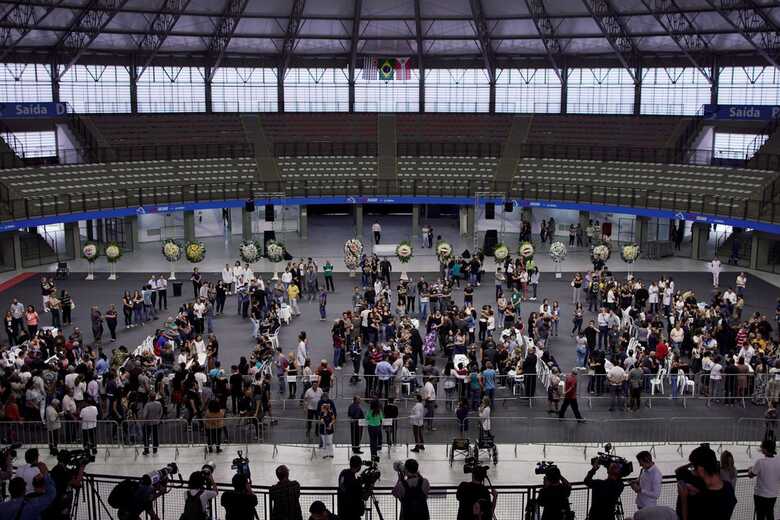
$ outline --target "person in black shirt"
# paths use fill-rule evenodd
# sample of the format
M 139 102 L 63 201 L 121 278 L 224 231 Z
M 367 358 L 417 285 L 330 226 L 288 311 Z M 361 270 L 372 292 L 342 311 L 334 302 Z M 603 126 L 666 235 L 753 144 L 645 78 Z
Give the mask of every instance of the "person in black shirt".
M 594 461 L 584 480 L 585 485 L 591 489 L 592 503 L 587 519 L 592 520 L 613 520 L 615 517 L 615 509 L 624 488 L 624 484 L 621 480 L 620 471 L 620 465 L 615 463 L 612 464 L 607 468 L 608 476 L 607 480 L 595 479 L 594 481 L 593 477 L 600 467 L 598 462 Z
M 733 487 L 730 483 L 721 479 L 719 462 L 716 453 L 708 446 L 700 446 L 692 451 L 689 457 L 690 464 L 677 469 L 675 473 L 679 481 L 677 511 L 680 516 L 689 520 L 729 520 L 737 503 Z
M 479 467 L 475 467 L 472 473 L 472 480 L 469 482 L 461 482 L 457 488 L 456 497 L 459 503 L 458 509 L 457 520 L 472 520 L 474 504 L 480 501 L 486 501 L 492 504 L 492 510 L 495 510 L 495 504 L 497 496 L 495 489 L 489 490 L 483 483 L 486 477 L 486 470 Z M 493 515 L 484 515 L 490 517 Z
M 537 357 L 534 347 L 530 347 L 528 354 L 524 360 L 522 366 L 524 378 L 525 396 L 530 399 L 535 396 Z
M 362 499 L 362 485 L 356 474 L 360 471 L 362 460 L 359 456 L 353 455 L 350 459 L 349 468 L 342 470 L 339 476 L 338 481 L 337 501 L 339 517 L 340 520 L 358 520 L 364 513 L 364 503 Z
M 571 493 L 571 486 L 567 480 L 561 476 L 560 471 L 557 467 L 553 466 L 546 469 L 543 483 L 543 487 L 540 491 L 538 497 L 538 505 L 544 508 L 541 518 L 541 520 L 565 520 L 567 512 L 570 511 L 569 497 Z
M 257 498 L 252 491 L 250 479 L 245 475 L 236 473 L 232 479 L 233 490 L 226 491 L 222 494 L 221 503 L 226 512 L 225 517 L 226 520 L 252 520 L 254 516 L 254 511 L 258 503 Z M 298 503 L 298 515 L 297 519 L 293 516 L 287 517 L 293 520 L 301 520 L 300 506 Z
M 231 374 L 229 378 L 230 394 L 231 395 L 232 411 L 233 415 L 237 415 L 238 404 L 243 392 L 243 377 L 240 373 L 237 365 L 233 365 L 231 368 Z

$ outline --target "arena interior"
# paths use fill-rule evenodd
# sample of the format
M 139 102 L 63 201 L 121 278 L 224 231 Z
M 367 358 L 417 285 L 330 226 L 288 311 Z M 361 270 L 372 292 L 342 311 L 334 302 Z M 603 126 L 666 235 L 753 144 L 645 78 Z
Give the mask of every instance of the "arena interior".
M 191 520 L 187 488 L 212 489 L 197 514 L 209 519 L 358 518 L 442 519 L 775 518 L 780 469 L 774 457 L 780 382 L 780 6 L 766 0 L 0 0 L 0 312 L 0 435 L 5 446 L 18 442 L 15 461 L 2 449 L 0 518 L 29 520 L 19 505 L 43 500 L 56 479 L 56 499 L 43 518 Z M 257 503 L 237 501 L 232 479 L 249 471 Z M 25 458 L 32 447 L 56 477 L 38 477 Z M 108 495 L 125 480 L 129 504 L 115 507 Z M 9 464 L 36 495 L 22 499 Z M 354 455 L 362 457 L 361 473 L 344 472 Z M 84 467 L 81 483 L 67 480 Z

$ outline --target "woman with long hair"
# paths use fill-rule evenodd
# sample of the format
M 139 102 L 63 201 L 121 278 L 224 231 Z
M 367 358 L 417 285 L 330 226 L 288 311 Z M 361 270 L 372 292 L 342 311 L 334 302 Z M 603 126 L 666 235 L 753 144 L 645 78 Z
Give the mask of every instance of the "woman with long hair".
M 370 442 L 370 451 L 372 460 L 378 460 L 379 452 L 382 447 L 382 432 L 381 428 L 384 417 L 383 409 L 379 400 L 377 399 L 373 399 L 370 404 L 368 412 L 366 414 L 366 421 L 368 429 L 368 433 Z

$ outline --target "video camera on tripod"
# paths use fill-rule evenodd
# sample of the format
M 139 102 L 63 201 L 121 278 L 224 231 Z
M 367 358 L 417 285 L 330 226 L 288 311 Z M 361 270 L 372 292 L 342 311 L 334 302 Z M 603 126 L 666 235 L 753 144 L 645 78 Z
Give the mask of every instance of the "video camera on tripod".
M 249 465 L 249 461 L 248 457 L 244 457 L 242 450 L 237 450 L 237 457 L 232 460 L 231 469 L 235 470 L 237 474 L 243 475 L 250 479 L 251 479 L 251 470 Z
M 363 500 L 367 500 L 369 496 L 373 494 L 373 490 L 377 481 L 379 481 L 381 477 L 381 472 L 376 461 L 370 460 L 368 461 L 363 461 L 362 464 L 366 468 L 357 477 L 362 487 L 363 493 Z
M 57 455 L 57 461 L 69 470 L 77 470 L 79 468 L 95 461 L 95 456 L 91 454 L 89 450 L 80 449 L 78 450 L 60 450 Z
M 598 452 L 596 457 L 591 458 L 591 465 L 595 465 L 597 464 L 607 469 L 613 464 L 619 465 L 620 470 L 619 474 L 621 478 L 627 478 L 633 471 L 633 466 L 632 462 L 622 457 L 612 454 L 613 449 L 612 444 L 608 443 L 604 445 L 604 452 Z

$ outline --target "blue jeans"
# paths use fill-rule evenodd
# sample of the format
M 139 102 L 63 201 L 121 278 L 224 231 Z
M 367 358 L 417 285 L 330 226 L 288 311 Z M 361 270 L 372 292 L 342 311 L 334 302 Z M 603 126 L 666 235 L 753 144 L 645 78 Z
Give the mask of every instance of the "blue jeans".
M 333 353 L 333 364 L 334 368 L 340 366 L 341 366 L 343 357 L 343 349 L 341 348 L 334 348 Z
M 671 394 L 673 399 L 676 399 L 678 396 L 678 374 L 672 374 L 670 375 L 671 387 Z
M 420 309 L 419 318 L 421 321 L 426 319 L 428 315 L 429 309 L 429 302 L 420 302 Z

